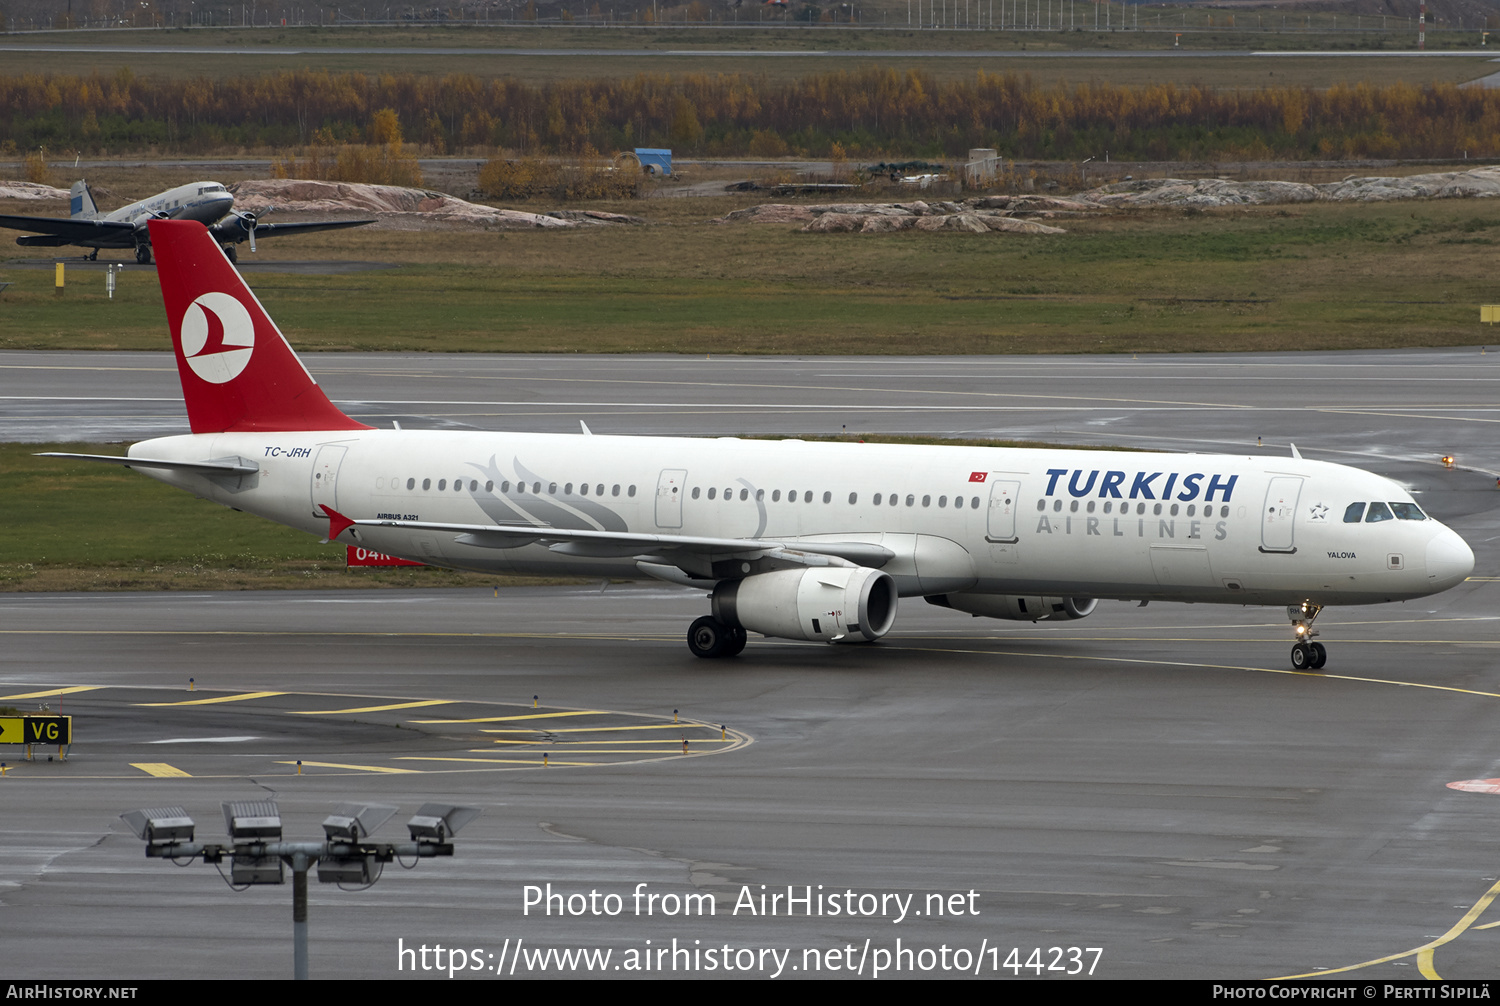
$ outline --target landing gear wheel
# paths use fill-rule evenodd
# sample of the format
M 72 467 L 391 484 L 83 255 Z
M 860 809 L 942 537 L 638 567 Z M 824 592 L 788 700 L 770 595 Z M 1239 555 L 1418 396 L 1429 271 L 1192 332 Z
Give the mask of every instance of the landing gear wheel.
M 1287 606 L 1287 615 L 1291 623 L 1297 640 L 1291 651 L 1291 666 L 1298 671 L 1322 669 L 1327 659 L 1327 652 L 1324 645 L 1310 641 L 1317 634 L 1312 625 L 1324 606 L 1309 600 Z
M 696 656 L 702 658 L 717 658 L 730 655 L 738 650 L 733 650 L 734 630 L 710 616 L 705 615 L 695 620 L 691 625 L 687 634 L 687 640 L 690 651 Z
M 725 657 L 737 655 L 743 651 L 747 643 L 748 635 L 746 630 L 741 627 L 729 628 L 730 640 L 724 652 Z
M 135 250 L 136 261 L 142 265 L 149 265 L 152 260 L 152 256 L 150 246 L 142 244 L 137 246 Z
M 98 255 L 98 249 L 96 248 L 86 257 L 88 261 L 97 261 Z

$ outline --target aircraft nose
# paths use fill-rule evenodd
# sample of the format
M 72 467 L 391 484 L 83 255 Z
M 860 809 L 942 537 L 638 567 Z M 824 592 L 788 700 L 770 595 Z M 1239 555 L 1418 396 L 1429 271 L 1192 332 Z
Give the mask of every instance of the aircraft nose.
M 1436 590 L 1443 590 L 1462 582 L 1473 570 L 1475 562 L 1474 554 L 1465 541 L 1453 531 L 1446 528 L 1429 541 L 1426 551 L 1426 566 L 1429 579 Z

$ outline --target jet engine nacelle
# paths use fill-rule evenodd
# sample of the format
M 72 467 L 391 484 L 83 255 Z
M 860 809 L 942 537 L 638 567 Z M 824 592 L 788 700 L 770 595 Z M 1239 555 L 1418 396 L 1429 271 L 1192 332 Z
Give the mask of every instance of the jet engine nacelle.
M 894 621 L 898 600 L 897 586 L 890 575 L 868 567 L 817 567 L 766 572 L 719 584 L 712 596 L 713 616 L 722 623 L 775 637 L 830 642 L 871 642 L 888 632 Z
M 1068 620 L 1084 618 L 1093 612 L 1097 605 L 1097 599 L 1002 595 L 967 592 L 960 592 L 926 597 L 929 603 L 962 611 L 978 616 L 1012 620 L 1037 621 L 1053 619 Z

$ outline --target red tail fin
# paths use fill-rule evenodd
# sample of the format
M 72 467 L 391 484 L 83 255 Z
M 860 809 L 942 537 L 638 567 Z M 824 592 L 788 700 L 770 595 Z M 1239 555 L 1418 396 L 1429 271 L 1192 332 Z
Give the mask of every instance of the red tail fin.
M 149 229 L 192 432 L 349 430 L 372 428 L 349 418 L 328 400 L 202 223 L 191 221 L 151 220 Z

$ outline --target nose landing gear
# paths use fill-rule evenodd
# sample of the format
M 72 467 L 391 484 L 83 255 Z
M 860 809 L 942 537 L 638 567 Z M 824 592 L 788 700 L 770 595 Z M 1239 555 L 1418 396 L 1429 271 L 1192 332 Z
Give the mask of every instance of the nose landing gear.
M 1309 601 L 1305 601 L 1299 605 L 1288 605 L 1287 612 L 1297 640 L 1291 651 L 1291 662 L 1293 669 L 1300 671 L 1322 669 L 1327 662 L 1327 650 L 1322 644 L 1310 641 L 1318 633 L 1312 629 L 1312 625 L 1323 606 Z

